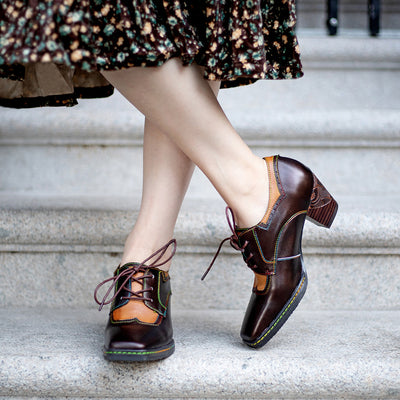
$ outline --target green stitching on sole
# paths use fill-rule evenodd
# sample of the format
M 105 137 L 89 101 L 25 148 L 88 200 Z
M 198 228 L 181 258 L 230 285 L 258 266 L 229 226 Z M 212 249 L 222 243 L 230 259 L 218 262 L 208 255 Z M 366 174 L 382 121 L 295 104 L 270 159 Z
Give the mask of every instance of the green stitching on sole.
M 115 354 L 134 355 L 144 355 L 161 353 L 169 350 L 173 348 L 175 346 L 171 346 L 171 347 L 162 350 L 154 351 L 150 351 L 144 352 L 146 351 L 141 352 L 137 351 L 136 352 L 132 351 L 104 351 L 104 354 Z
M 261 342 L 275 327 L 286 313 L 291 306 L 294 301 L 298 295 L 301 289 L 304 284 L 306 277 L 305 275 L 298 290 L 294 296 L 292 300 L 285 309 L 278 319 L 274 324 L 258 341 L 254 343 L 248 344 L 251 346 L 255 346 Z

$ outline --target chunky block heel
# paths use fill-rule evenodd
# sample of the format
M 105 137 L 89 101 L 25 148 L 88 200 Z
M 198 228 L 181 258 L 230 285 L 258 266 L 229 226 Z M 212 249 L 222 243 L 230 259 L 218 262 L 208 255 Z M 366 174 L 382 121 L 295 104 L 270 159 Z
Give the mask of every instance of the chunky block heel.
M 307 218 L 312 222 L 319 226 L 330 228 L 335 218 L 338 208 L 338 204 L 314 174 L 313 176 L 314 181 L 313 184 L 313 189 L 312 193 L 309 207 L 307 213 Z

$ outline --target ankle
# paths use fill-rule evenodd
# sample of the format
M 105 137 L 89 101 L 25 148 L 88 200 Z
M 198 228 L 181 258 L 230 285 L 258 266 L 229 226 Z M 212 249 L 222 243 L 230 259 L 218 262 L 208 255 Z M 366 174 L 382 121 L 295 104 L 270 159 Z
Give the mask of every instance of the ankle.
M 150 267 L 152 263 L 156 263 L 155 268 L 168 272 L 171 265 L 171 259 L 175 252 L 176 246 L 176 241 L 165 241 L 161 244 L 155 241 L 148 241 L 144 244 L 141 242 L 137 242 L 129 235 L 126 241 L 123 254 L 121 260 L 121 265 L 131 262 L 144 263 Z
M 232 207 L 234 211 L 237 226 L 241 228 L 251 227 L 259 223 L 264 216 L 267 210 L 269 199 L 269 183 L 267 166 L 263 159 L 258 159 L 257 165 L 251 172 L 248 179 L 243 186 L 242 191 L 235 197 L 235 205 Z

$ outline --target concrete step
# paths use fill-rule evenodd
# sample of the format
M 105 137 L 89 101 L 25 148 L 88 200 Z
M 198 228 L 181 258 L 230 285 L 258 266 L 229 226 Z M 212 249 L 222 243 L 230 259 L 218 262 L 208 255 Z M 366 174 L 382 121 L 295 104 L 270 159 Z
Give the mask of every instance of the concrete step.
M 350 29 L 354 30 L 361 29 L 367 32 L 368 26 L 368 0 L 338 0 L 339 14 L 339 35 L 342 29 Z M 311 0 L 297 0 L 297 26 L 299 29 L 306 28 L 316 28 L 325 29 L 327 16 L 327 1 Z M 398 1 L 394 0 L 381 0 L 381 14 L 380 23 L 383 33 L 388 30 L 400 29 L 400 5 Z
M 164 361 L 139 364 L 111 363 L 102 358 L 103 334 L 107 312 L 101 314 L 92 309 L 3 308 L 0 313 L 3 326 L 0 338 L 0 387 L 2 397 L 11 398 L 26 397 L 48 399 L 65 398 L 80 398 L 181 399 L 185 398 L 206 399 L 398 399 L 400 395 L 399 371 L 400 367 L 400 311 L 343 311 L 305 312 L 300 306 L 278 334 L 263 349 L 253 350 L 240 343 L 239 332 L 243 313 L 227 310 L 173 311 L 176 352 Z
M 47 305 L 50 298 L 53 306 L 93 306 L 93 291 L 97 283 L 110 276 L 118 264 L 123 243 L 136 218 L 137 200 L 130 198 L 23 199 L 16 197 L 6 199 L 1 197 L 0 221 L 0 306 L 13 306 L 17 297 L 19 304 L 39 307 Z M 309 276 L 309 288 L 303 303 L 307 310 L 369 309 L 374 310 L 400 309 L 400 219 L 399 198 L 391 197 L 384 198 L 360 197 L 349 198 L 337 197 L 340 208 L 334 224 L 330 230 L 322 229 L 308 222 L 305 227 L 303 245 L 305 261 Z M 186 199 L 175 233 L 179 250 L 174 258 L 172 272 L 175 308 L 199 309 L 204 308 L 245 309 L 251 290 L 252 274 L 238 254 L 227 244 L 206 280 L 201 283 L 200 278 L 210 262 L 221 240 L 230 235 L 224 212 L 224 203 L 212 200 Z
M 220 97 L 222 105 L 233 124 L 254 150 L 261 156 L 278 153 L 303 160 L 331 185 L 331 190 L 339 194 L 345 194 L 349 185 L 360 194 L 378 194 L 386 190 L 386 182 L 394 182 L 392 190 L 400 191 L 398 171 L 399 167 L 400 123 L 400 71 L 400 40 L 388 39 L 373 40 L 362 38 L 319 39 L 305 38 L 304 54 L 306 67 L 306 76 L 299 80 L 275 82 L 262 81 L 252 86 L 222 91 Z M 103 195 L 105 181 L 108 192 L 131 196 L 141 185 L 141 150 L 143 117 L 120 96 L 116 95 L 109 99 L 83 101 L 74 109 L 0 110 L 0 191 L 21 194 L 80 196 L 89 195 Z M 200 174 L 196 174 L 190 193 L 197 198 L 215 196 L 214 191 Z
M 398 146 L 400 141 L 398 131 L 400 100 L 398 95 L 400 70 L 388 70 L 378 71 L 351 69 L 337 71 L 333 65 L 331 70 L 306 69 L 304 77 L 298 80 L 276 81 L 260 81 L 253 85 L 220 91 L 219 100 L 224 110 L 238 131 L 253 145 L 260 145 L 263 139 L 268 146 L 309 147 L 328 145 L 340 147 L 348 147 L 362 142 L 363 146 L 384 147 Z M 112 97 L 105 99 L 81 100 L 79 105 L 73 108 L 51 108 L 17 110 L 2 108 L 0 112 L 0 146 L 24 145 L 37 146 L 128 146 L 141 146 L 143 131 L 143 116 L 119 94 L 115 93 Z M 397 64 L 400 66 L 400 46 Z
M 102 196 L 105 192 L 127 196 L 134 194 L 138 197 L 142 182 L 141 152 L 140 148 L 83 148 L 68 148 L 62 149 L 35 147 L 27 148 L 23 146 L 7 148 L 0 147 L 1 193 L 12 195 L 29 194 L 35 196 Z M 334 147 L 310 148 L 291 148 L 283 146 L 278 149 L 268 146 L 253 148 L 256 154 L 263 156 L 278 153 L 285 156 L 294 158 L 304 163 L 313 170 L 330 190 L 337 195 L 346 195 L 350 189 L 360 195 L 378 195 L 386 192 L 389 183 L 391 195 L 400 195 L 400 178 L 398 174 L 400 167 L 399 148 L 378 148 L 364 147 L 362 145 L 358 148 L 338 148 Z M 214 188 L 200 172 L 196 171 L 187 196 L 194 198 L 218 198 Z

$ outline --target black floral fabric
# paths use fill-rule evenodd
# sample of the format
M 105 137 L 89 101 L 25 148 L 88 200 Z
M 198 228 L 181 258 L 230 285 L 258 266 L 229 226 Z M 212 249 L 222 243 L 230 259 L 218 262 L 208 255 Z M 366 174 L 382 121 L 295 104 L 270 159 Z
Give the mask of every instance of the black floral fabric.
M 0 5 L 0 104 L 11 106 L 60 105 L 74 105 L 77 97 L 99 97 L 109 95 L 113 90 L 98 71 L 113 70 L 138 66 L 159 66 L 172 57 L 179 57 L 185 66 L 195 62 L 204 67 L 204 78 L 210 80 L 222 80 L 221 87 L 225 88 L 252 83 L 259 79 L 288 79 L 302 76 L 298 42 L 295 33 L 295 0 L 111 0 L 2 0 Z M 52 82 L 50 90 L 41 88 L 36 81 Z M 43 73 L 48 74 L 40 80 Z

